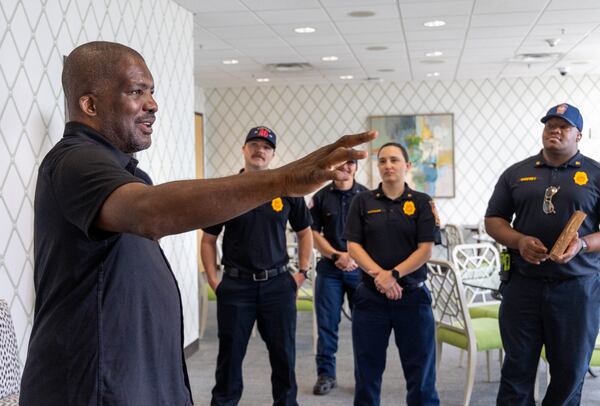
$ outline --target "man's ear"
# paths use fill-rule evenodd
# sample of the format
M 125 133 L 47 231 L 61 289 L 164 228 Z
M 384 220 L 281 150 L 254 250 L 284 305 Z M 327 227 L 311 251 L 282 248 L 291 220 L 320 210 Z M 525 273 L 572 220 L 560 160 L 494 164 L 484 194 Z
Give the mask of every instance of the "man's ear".
M 97 115 L 96 104 L 96 97 L 91 94 L 87 94 L 79 97 L 79 106 L 81 110 L 85 115 L 93 117 Z

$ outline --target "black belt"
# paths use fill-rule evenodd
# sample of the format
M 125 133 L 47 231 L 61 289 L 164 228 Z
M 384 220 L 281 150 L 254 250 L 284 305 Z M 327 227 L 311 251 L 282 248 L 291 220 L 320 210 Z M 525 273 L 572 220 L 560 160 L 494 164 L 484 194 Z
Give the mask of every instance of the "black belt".
M 400 284 L 400 285 L 404 291 L 410 291 L 422 288 L 425 284 L 422 280 L 421 282 L 406 284 Z
M 257 282 L 266 281 L 269 279 L 273 278 L 286 272 L 288 272 L 287 266 L 283 266 L 276 268 L 258 271 L 257 272 L 247 271 L 242 270 L 237 268 L 224 266 L 224 271 L 227 275 L 233 278 L 246 279 L 252 280 Z

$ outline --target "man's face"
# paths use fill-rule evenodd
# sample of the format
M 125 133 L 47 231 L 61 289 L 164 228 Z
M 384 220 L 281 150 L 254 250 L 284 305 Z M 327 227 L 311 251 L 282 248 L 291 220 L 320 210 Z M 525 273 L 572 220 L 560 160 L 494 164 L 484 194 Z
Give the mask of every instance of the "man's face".
M 579 130 L 563 119 L 558 117 L 553 117 L 546 121 L 543 132 L 543 146 L 545 150 L 552 152 L 574 154 L 577 149 L 577 143 L 581 136 Z
M 248 169 L 259 170 L 267 169 L 274 156 L 274 149 L 271 144 L 267 141 L 259 139 L 254 139 L 247 142 L 242 148 L 245 164 Z
M 390 145 L 380 150 L 378 156 L 378 169 L 383 183 L 398 184 L 404 184 L 407 172 L 412 165 L 406 161 L 400 149 L 396 146 Z
M 101 133 L 110 135 L 118 144 L 118 148 L 127 154 L 150 148 L 151 142 L 152 126 L 155 120 L 155 114 L 158 108 L 153 96 L 154 90 L 154 84 L 152 76 L 143 60 L 135 57 L 123 57 L 118 65 L 116 77 L 106 85 L 97 98 L 97 105 L 99 124 Z

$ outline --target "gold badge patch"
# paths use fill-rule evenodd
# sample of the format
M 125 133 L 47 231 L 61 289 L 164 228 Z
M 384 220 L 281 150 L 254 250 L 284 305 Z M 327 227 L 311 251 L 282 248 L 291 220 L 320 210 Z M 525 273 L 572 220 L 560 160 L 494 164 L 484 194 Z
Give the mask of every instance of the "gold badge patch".
M 441 223 L 440 220 L 437 210 L 437 209 L 433 200 L 430 200 L 429 202 L 431 207 L 432 213 L 434 217 L 436 226 L 438 226 L 439 227 Z
M 273 199 L 271 204 L 274 211 L 279 212 L 283 210 L 283 204 L 282 199 L 278 197 L 278 198 Z
M 582 171 L 579 171 L 575 173 L 574 178 L 573 178 L 575 183 L 579 185 L 583 185 L 587 184 L 588 180 L 588 177 L 586 173 Z
M 412 215 L 415 213 L 416 209 L 415 205 L 413 201 L 406 201 L 403 206 L 403 212 L 407 215 Z

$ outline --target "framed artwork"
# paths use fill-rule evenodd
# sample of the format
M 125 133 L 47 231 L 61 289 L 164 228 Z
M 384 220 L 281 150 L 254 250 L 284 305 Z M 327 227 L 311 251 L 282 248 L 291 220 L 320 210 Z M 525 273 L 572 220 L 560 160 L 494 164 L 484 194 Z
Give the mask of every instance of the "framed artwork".
M 453 113 L 444 114 L 430 114 L 375 116 L 369 117 L 369 128 L 379 131 L 379 137 L 370 143 L 370 187 L 375 188 L 380 181 L 380 177 L 377 167 L 377 151 L 384 144 L 388 142 L 398 142 L 406 148 L 413 166 L 407 175 L 407 182 L 411 188 L 426 193 L 432 197 L 439 198 L 454 198 L 455 183 L 454 178 L 454 156 Z

